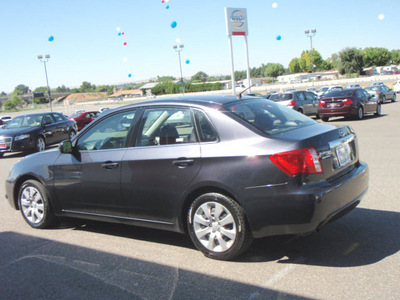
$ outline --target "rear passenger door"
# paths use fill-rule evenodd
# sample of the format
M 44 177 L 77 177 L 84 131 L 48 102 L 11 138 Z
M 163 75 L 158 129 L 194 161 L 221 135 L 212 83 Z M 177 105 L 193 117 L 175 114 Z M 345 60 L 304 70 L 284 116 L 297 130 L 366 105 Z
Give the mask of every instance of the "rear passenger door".
M 145 109 L 136 133 L 136 138 L 134 147 L 128 149 L 123 159 L 122 166 L 121 186 L 123 197 L 129 217 L 139 221 L 172 224 L 176 222 L 177 209 L 179 209 L 179 202 L 185 190 L 201 168 L 200 146 L 197 137 L 192 110 L 187 107 L 160 106 Z
M 318 110 L 318 101 L 317 97 L 314 93 L 310 92 L 305 92 L 305 96 L 307 103 L 307 107 L 308 107 L 307 111 L 307 115 L 316 115 Z

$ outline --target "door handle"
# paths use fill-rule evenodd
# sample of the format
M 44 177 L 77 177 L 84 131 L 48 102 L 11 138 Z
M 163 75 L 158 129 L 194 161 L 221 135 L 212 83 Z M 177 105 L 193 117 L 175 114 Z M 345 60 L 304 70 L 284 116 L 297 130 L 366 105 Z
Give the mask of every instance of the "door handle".
M 106 169 L 113 169 L 118 167 L 119 165 L 119 164 L 114 162 L 108 161 L 104 163 L 101 166 Z
M 194 164 L 194 160 L 192 159 L 177 159 L 179 160 L 175 160 L 171 163 L 174 165 L 179 167 L 180 168 L 184 168 L 190 166 Z

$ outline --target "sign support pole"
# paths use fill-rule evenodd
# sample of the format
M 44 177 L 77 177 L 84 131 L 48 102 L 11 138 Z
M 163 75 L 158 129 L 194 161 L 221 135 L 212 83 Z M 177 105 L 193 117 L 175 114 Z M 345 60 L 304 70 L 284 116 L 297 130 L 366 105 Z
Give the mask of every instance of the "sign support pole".
M 232 36 L 229 35 L 228 37 L 229 39 L 230 50 L 231 62 L 231 78 L 232 92 L 234 96 L 236 93 L 235 89 L 236 85 L 235 81 L 234 64 L 233 53 Z
M 250 74 L 249 57 L 248 46 L 247 35 L 244 36 L 245 44 L 246 61 L 247 63 L 247 88 L 249 88 L 249 92 L 251 92 L 251 85 Z

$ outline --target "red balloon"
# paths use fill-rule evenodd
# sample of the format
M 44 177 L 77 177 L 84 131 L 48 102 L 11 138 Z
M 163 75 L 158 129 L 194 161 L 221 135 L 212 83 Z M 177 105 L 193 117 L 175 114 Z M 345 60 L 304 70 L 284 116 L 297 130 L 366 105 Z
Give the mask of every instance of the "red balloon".
M 127 42 L 124 42 L 124 46 L 128 45 L 127 44 Z
M 122 35 L 124 35 L 124 32 L 122 32 Z
M 166 1 L 164 0 L 160 1 L 163 3 Z

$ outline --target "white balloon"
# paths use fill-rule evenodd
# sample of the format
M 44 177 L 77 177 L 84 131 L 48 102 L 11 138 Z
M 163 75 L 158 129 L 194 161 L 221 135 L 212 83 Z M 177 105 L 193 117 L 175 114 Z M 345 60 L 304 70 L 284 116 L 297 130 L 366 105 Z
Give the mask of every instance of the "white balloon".
M 181 41 L 180 38 L 177 38 L 176 41 L 178 43 L 182 42 Z
M 277 8 L 278 7 L 278 3 L 274 2 L 272 5 L 273 8 Z
M 378 19 L 383 20 L 384 20 L 385 16 L 384 14 L 379 14 Z
M 119 31 L 120 31 L 120 27 L 117 27 L 116 30 Z
M 124 62 L 127 62 L 128 60 L 125 56 L 123 59 Z

